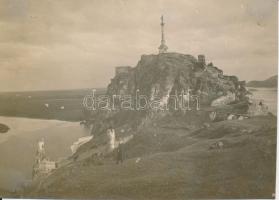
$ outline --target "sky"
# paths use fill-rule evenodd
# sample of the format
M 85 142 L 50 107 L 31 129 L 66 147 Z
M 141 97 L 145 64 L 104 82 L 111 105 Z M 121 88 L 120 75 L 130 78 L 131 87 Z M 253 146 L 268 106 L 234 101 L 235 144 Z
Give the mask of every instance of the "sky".
M 59 89 L 94 88 L 106 87 L 114 75 L 115 66 L 127 65 L 136 66 L 142 54 L 157 54 L 160 43 L 160 16 L 164 14 L 166 43 L 170 52 L 176 52 L 194 55 L 205 54 L 207 62 L 212 62 L 226 74 L 238 76 L 240 80 L 263 80 L 277 73 L 277 0 L 149 0 L 55 0 L 0 0 L 0 81 L 0 91 L 50 90 Z

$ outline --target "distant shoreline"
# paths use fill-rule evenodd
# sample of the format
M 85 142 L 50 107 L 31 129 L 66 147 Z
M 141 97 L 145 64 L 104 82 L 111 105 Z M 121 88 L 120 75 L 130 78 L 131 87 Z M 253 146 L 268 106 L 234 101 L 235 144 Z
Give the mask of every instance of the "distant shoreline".
M 253 88 L 258 89 L 256 88 L 265 89 L 277 89 L 277 87 L 268 87 L 260 86 L 254 87 L 256 86 L 248 86 L 245 88 L 250 89 L 248 88 Z
M 248 90 L 253 89 L 258 90 L 256 89 L 261 89 L 272 90 L 276 90 L 279 88 L 275 87 L 246 87 Z
M 0 117 L 11 118 L 17 118 L 28 119 L 37 120 L 41 120 L 52 121 L 50 120 L 65 122 L 79 122 L 82 120 L 75 119 L 77 120 L 72 120 L 65 118 L 66 119 L 60 118 L 48 118 L 40 117 L 20 115 L 4 115 L 0 114 Z M 1 120 L 0 123 L 1 125 Z
M 36 117 L 20 116 L 16 116 L 12 115 L 14 116 L 8 115 L 1 115 L 0 113 L 0 117 L 11 118 L 18 118 L 27 119 L 40 120 L 44 120 L 48 121 L 52 120 L 54 121 L 69 122 L 80 122 L 80 120 L 66 120 L 62 119 L 48 118 L 40 118 Z M 0 120 L 0 123 L 1 124 L 4 124 L 2 123 L 1 122 Z M 6 123 L 5 125 L 7 125 Z
M 0 116 L 11 117 L 21 117 L 33 119 L 58 120 L 62 121 L 77 122 L 81 121 L 85 118 L 82 104 L 84 96 L 91 94 L 91 90 L 79 89 L 81 90 L 67 90 L 45 91 L 16 92 L 0 93 Z M 98 89 L 95 94 L 102 94 L 106 92 L 104 89 Z

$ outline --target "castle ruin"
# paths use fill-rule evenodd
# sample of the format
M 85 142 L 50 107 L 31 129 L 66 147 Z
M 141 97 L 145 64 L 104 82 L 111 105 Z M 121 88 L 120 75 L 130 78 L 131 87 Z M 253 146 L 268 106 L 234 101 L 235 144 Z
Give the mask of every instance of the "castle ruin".
M 41 139 L 38 143 L 38 148 L 36 154 L 35 162 L 33 167 L 33 171 L 32 173 L 33 179 L 34 179 L 43 175 L 45 175 L 49 174 L 52 170 L 56 168 L 56 162 L 52 161 L 49 160 L 46 156 L 45 148 L 45 144 L 43 139 Z

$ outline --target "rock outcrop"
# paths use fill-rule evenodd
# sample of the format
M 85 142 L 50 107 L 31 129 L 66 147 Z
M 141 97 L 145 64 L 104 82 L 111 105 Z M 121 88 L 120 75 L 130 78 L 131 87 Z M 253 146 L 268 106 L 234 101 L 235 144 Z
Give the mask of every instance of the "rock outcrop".
M 247 105 L 247 106 L 231 106 L 221 113 L 218 111 L 215 115 L 213 121 L 219 121 L 227 119 L 227 115 L 231 113 L 237 113 L 242 108 L 241 114 L 246 112 L 248 106 L 247 97 L 247 91 L 245 87 L 245 82 L 239 81 L 237 77 L 224 75 L 222 71 L 211 63 L 207 64 L 198 60 L 194 56 L 177 53 L 164 53 L 155 55 L 143 55 L 135 67 L 126 66 L 116 67 L 116 74 L 108 86 L 107 91 L 107 95 L 111 97 L 116 96 L 121 96 L 115 100 L 116 101 L 126 96 L 134 97 L 143 95 L 145 99 L 150 102 L 154 101 L 158 104 L 157 108 L 163 108 L 165 112 L 159 112 L 148 109 L 138 110 L 135 112 L 137 102 L 133 101 L 137 98 L 132 98 L 131 103 L 133 109 L 129 110 L 117 109 L 119 107 L 114 105 L 115 110 L 110 110 L 103 112 L 99 110 L 96 113 L 92 132 L 95 135 L 101 135 L 105 133 L 111 125 L 115 128 L 125 126 L 134 131 L 144 124 L 148 123 L 152 121 L 152 116 L 160 114 L 165 115 L 174 113 L 176 105 L 182 105 L 184 100 L 187 110 L 200 110 L 201 114 L 212 121 L 212 117 L 209 116 L 211 112 L 220 107 L 224 107 L 228 104 L 238 105 L 239 103 Z M 205 122 L 201 117 L 198 125 Z M 173 97 L 178 97 L 174 103 Z M 122 133 L 117 133 L 121 138 Z
M 212 101 L 211 106 L 221 106 L 226 105 L 230 103 L 235 101 L 236 100 L 235 95 L 236 97 L 235 93 L 233 93 L 229 91 L 227 94 L 227 95 L 222 96 Z
M 237 77 L 223 75 L 223 71 L 219 69 L 212 64 L 206 65 L 201 64 L 196 58 L 190 55 L 175 53 L 163 53 L 165 54 L 151 55 L 143 55 L 138 63 L 136 67 L 130 69 L 128 73 L 118 73 L 111 81 L 108 87 L 108 95 L 136 95 L 136 92 L 146 95 L 149 100 L 157 99 L 160 100 L 161 106 L 170 103 L 169 96 L 174 95 L 179 95 L 188 90 L 189 88 L 191 91 L 191 95 L 198 95 L 202 105 L 209 105 L 214 101 L 217 103 L 216 99 L 231 97 L 229 101 L 222 101 L 222 104 L 230 103 L 233 100 L 238 101 L 243 100 L 247 91 L 246 90 L 243 82 L 239 81 Z
M 9 131 L 10 129 L 7 125 L 3 124 L 0 123 L 0 133 L 5 133 Z

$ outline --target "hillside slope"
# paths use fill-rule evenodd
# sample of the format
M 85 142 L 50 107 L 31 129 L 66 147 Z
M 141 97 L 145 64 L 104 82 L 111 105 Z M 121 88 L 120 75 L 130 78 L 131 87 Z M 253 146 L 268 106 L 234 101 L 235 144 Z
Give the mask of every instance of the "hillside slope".
M 163 122 L 154 127 L 150 126 L 144 128 L 145 132 L 139 132 L 135 138 L 125 145 L 125 150 L 127 159 L 123 164 L 117 165 L 111 156 L 102 159 L 97 162 L 89 159 L 85 162 L 80 162 L 60 168 L 47 178 L 38 189 L 25 195 L 31 197 L 79 198 L 114 199 L 174 199 L 197 198 L 271 198 L 275 190 L 276 136 L 276 118 L 271 116 L 257 117 L 241 121 L 237 120 L 218 122 L 207 128 L 203 128 L 193 132 L 187 131 L 183 124 L 172 122 L 167 128 Z M 221 148 L 215 148 L 214 144 L 221 141 L 225 145 Z
M 247 83 L 247 87 L 265 87 L 270 88 L 277 87 L 278 75 L 274 75 L 276 76 L 273 76 L 265 80 L 261 81 L 251 81 Z

